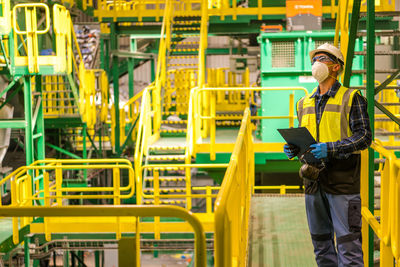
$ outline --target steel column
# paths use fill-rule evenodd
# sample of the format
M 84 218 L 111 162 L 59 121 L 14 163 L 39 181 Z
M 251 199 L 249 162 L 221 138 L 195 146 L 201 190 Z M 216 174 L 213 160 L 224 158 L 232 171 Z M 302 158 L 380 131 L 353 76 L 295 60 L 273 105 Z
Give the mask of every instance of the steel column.
M 372 132 L 372 139 L 374 139 L 374 112 L 375 104 L 374 106 L 375 86 L 375 16 L 375 0 L 367 0 L 367 53 L 366 57 L 367 69 L 366 82 L 368 106 L 368 111 L 370 120 L 370 124 Z M 374 153 L 373 149 L 369 148 L 368 151 L 368 208 L 374 215 Z M 369 227 L 368 236 L 368 259 L 366 259 L 370 267 L 374 266 L 374 260 L 373 256 L 374 248 L 374 235 L 373 231 L 371 227 Z
M 112 55 L 112 63 L 113 85 L 114 96 L 115 124 L 115 153 L 118 155 L 122 154 L 121 153 L 120 142 L 120 129 L 119 102 L 119 67 L 118 56 L 114 55 Z M 118 41 L 117 24 L 114 22 L 110 24 L 110 28 L 111 32 L 110 37 L 111 50 L 118 50 Z

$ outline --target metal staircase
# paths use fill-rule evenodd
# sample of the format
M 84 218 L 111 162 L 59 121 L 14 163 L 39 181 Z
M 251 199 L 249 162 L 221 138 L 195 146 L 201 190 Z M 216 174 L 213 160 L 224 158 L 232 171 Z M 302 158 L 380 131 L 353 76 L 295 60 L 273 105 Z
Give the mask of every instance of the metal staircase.
M 143 147 L 142 156 L 135 152 L 135 169 L 139 168 L 139 162 L 143 171 L 141 175 L 143 198 L 137 203 L 150 204 L 171 204 L 181 206 L 190 210 L 192 206 L 191 199 L 192 193 L 190 167 L 186 166 L 193 160 L 188 152 L 186 133 L 188 125 L 188 119 L 190 90 L 197 86 L 202 52 L 205 48 L 201 46 L 201 36 L 208 37 L 204 32 L 208 26 L 206 18 L 190 15 L 186 16 L 182 15 L 176 16 L 185 7 L 180 5 L 167 5 L 166 11 L 169 16 L 164 16 L 165 46 L 160 44 L 159 59 L 164 65 L 158 71 L 154 89 L 151 93 L 144 93 L 142 100 L 142 112 L 155 114 L 151 116 L 142 114 L 140 124 L 145 124 L 139 131 L 137 147 L 139 153 L 139 146 Z M 160 105 L 161 112 L 157 112 L 154 101 L 158 101 L 153 93 L 158 91 L 157 84 L 162 84 L 160 91 L 161 96 Z M 148 99 L 149 103 L 145 103 L 147 94 L 153 94 Z M 165 59 L 160 59 L 160 55 L 165 55 Z M 149 123 L 145 121 L 153 120 L 153 124 Z M 155 117 L 160 115 L 160 121 Z M 158 129 L 157 122 L 160 125 Z
M 200 36 L 200 31 L 201 17 L 193 16 L 174 16 L 171 22 L 171 46 L 167 48 L 167 85 L 165 90 L 163 108 L 164 108 L 163 117 L 161 124 L 161 136 L 186 136 L 187 120 L 190 90 L 196 85 L 196 80 L 199 56 Z

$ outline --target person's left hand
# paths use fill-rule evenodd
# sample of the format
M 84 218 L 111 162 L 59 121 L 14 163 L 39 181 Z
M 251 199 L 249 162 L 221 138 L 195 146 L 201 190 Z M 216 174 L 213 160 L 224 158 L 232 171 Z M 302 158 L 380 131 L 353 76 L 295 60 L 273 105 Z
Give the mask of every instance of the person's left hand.
M 315 158 L 319 159 L 323 159 L 327 158 L 327 144 L 325 143 L 316 143 L 318 144 L 313 144 L 309 147 L 312 148 L 311 152 L 314 156 Z

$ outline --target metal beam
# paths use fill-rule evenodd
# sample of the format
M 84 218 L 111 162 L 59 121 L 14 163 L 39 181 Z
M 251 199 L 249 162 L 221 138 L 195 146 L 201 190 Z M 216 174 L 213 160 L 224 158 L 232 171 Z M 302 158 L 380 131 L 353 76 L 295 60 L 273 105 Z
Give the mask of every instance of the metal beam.
M 59 147 L 46 142 L 45 145 L 56 150 L 57 151 L 62 153 L 72 158 L 77 159 L 82 159 L 82 158 L 70 152 Z
M 27 124 L 25 120 L 0 120 L 0 128 L 8 128 L 17 129 L 24 128 L 28 125 Z
M 155 55 L 151 53 L 135 52 L 126 51 L 120 50 L 112 50 L 111 52 L 111 56 L 114 56 L 126 58 L 145 59 L 151 59 L 155 58 Z

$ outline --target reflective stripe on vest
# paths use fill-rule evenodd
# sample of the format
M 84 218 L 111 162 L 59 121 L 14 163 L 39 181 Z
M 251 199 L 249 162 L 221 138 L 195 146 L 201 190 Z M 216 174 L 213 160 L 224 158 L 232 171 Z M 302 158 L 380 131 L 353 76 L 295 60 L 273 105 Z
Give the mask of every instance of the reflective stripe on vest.
M 344 139 L 352 135 L 349 124 L 349 116 L 352 103 L 355 93 L 359 92 L 358 90 L 354 90 L 341 86 L 334 97 L 329 97 L 321 118 L 319 128 L 319 138 L 318 142 L 333 142 Z M 315 106 L 315 98 L 310 97 L 318 90 L 314 88 L 313 92 L 302 98 L 297 104 L 297 108 L 299 123 L 299 127 L 306 127 L 315 139 L 317 139 L 317 128 Z

